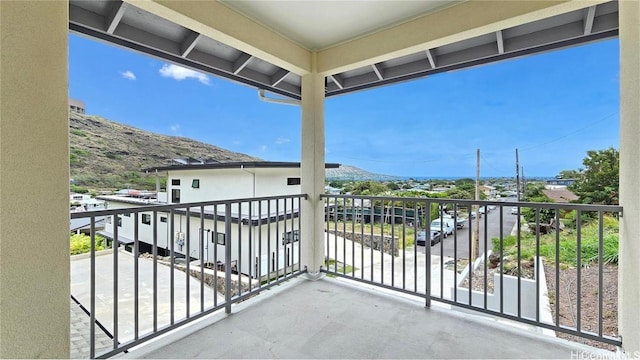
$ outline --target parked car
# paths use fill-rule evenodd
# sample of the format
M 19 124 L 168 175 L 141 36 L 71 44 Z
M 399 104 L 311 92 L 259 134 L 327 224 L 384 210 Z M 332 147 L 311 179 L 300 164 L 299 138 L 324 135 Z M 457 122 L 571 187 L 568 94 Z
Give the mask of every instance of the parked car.
M 515 206 L 511 208 L 511 214 L 518 214 L 518 207 L 515 207 Z
M 449 235 L 453 234 L 456 228 L 456 224 L 454 222 L 452 218 L 444 218 L 440 219 L 436 219 L 431 222 L 430 231 L 442 231 L 445 239 Z
M 430 245 L 432 246 L 437 243 L 441 241 L 442 237 L 440 232 L 438 231 L 430 231 Z M 427 245 L 426 244 L 426 231 L 422 230 L 417 233 L 416 241 L 416 245 L 423 246 Z
M 487 208 L 489 211 L 494 210 L 496 209 L 496 205 L 488 205 Z
M 458 229 L 462 229 L 468 220 L 468 219 L 460 217 L 456 217 L 454 221 L 454 218 L 451 216 L 445 216 L 445 218 L 450 219 L 456 223 L 456 228 Z

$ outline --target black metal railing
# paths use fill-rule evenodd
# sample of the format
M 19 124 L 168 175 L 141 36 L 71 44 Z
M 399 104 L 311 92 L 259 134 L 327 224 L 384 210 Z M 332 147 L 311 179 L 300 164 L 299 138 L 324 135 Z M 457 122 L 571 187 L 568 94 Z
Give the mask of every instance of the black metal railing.
M 306 194 L 166 205 L 149 205 L 71 214 L 71 218 L 90 218 L 90 250 L 88 254 L 72 258 L 72 295 L 90 313 L 90 357 L 109 357 L 219 310 L 231 311 L 231 305 L 305 272 L 300 266 L 301 251 L 300 232 L 300 203 Z M 112 336 L 113 344 L 112 349 L 100 354 L 96 353 L 96 324 L 99 320 Z M 111 250 L 97 251 L 99 237 L 111 243 Z M 96 228 L 97 220 L 105 217 L 104 231 Z
M 478 311 L 535 326 L 540 331 L 551 330 L 606 344 L 620 345 L 621 341 L 615 330 L 604 330 L 605 319 L 612 315 L 606 309 L 606 304 L 617 304 L 617 296 L 605 291 L 604 276 L 609 275 L 617 279 L 617 264 L 618 218 L 622 213 L 622 207 L 618 206 L 502 201 L 483 201 L 423 198 L 376 197 L 343 195 L 322 195 L 325 211 L 325 265 L 322 270 L 330 276 L 341 277 L 423 297 L 428 307 L 434 300 L 468 310 Z

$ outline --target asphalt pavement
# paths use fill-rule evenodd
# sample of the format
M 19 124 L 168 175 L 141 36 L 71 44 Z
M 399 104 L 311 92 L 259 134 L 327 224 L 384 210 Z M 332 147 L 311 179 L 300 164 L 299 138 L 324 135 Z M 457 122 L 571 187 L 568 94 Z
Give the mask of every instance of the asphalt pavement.
M 498 206 L 493 210 L 489 211 L 480 217 L 479 237 L 480 255 L 485 251 L 485 239 L 487 239 L 487 250 L 492 248 L 491 239 L 501 235 L 500 230 L 502 226 L 502 235 L 506 236 L 510 234 L 518 216 L 511 214 L 511 206 Z M 445 239 L 431 247 L 431 255 L 442 255 L 453 258 L 455 253 L 459 259 L 469 259 L 471 236 L 470 231 L 475 230 L 475 218 L 467 221 L 462 229 L 456 229 L 456 231 Z M 416 246 L 418 253 L 426 253 L 426 246 Z M 503 215 L 501 227 L 500 214 L 501 210 Z

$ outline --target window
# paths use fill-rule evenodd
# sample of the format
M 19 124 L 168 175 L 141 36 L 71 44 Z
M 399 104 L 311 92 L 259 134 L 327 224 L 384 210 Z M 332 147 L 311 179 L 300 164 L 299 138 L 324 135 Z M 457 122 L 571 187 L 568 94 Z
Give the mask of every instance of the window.
M 112 219 L 111 216 L 107 216 L 106 218 L 106 222 L 107 224 L 111 224 L 112 223 Z
M 117 225 L 118 227 L 122 227 L 122 219 L 119 215 L 117 218 Z
M 130 217 L 131 214 L 129 213 L 124 213 L 121 215 L 128 217 Z
M 151 223 L 151 215 L 149 214 L 142 214 L 142 223 L 148 225 L 152 224 Z
M 296 178 L 287 178 L 287 185 L 300 185 L 301 183 L 301 179 L 298 177 L 294 177 Z
M 81 195 L 79 196 L 73 196 L 73 200 L 82 200 L 83 198 Z
M 192 188 L 199 188 L 200 186 L 200 184 L 199 179 L 193 179 L 192 182 Z
M 180 203 L 180 189 L 172 189 L 172 193 L 171 202 L 174 203 Z
M 161 216 L 160 218 L 160 222 L 163 223 L 167 223 L 167 217 Z
M 180 179 L 172 179 L 171 184 L 171 185 L 178 186 L 180 185 Z
M 282 244 L 284 245 L 289 244 L 293 242 L 298 242 L 299 240 L 299 230 L 296 230 L 288 232 L 282 234 Z
M 214 240 L 215 237 L 215 242 L 219 245 L 225 245 L 225 234 L 223 233 L 218 233 L 216 232 L 214 237 L 212 237 L 212 243 Z

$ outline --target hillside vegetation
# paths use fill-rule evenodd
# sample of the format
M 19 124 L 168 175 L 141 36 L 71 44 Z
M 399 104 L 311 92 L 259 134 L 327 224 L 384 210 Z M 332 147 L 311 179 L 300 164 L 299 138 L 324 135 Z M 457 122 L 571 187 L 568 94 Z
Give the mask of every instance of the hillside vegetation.
M 220 162 L 255 161 L 261 159 L 244 154 L 234 152 L 183 137 L 161 135 L 112 121 L 101 117 L 70 112 L 70 176 L 73 181 L 72 190 L 92 189 L 97 190 L 110 190 L 124 188 L 155 189 L 155 177 L 143 174 L 142 169 L 169 164 L 173 158 L 190 158 L 213 160 Z

